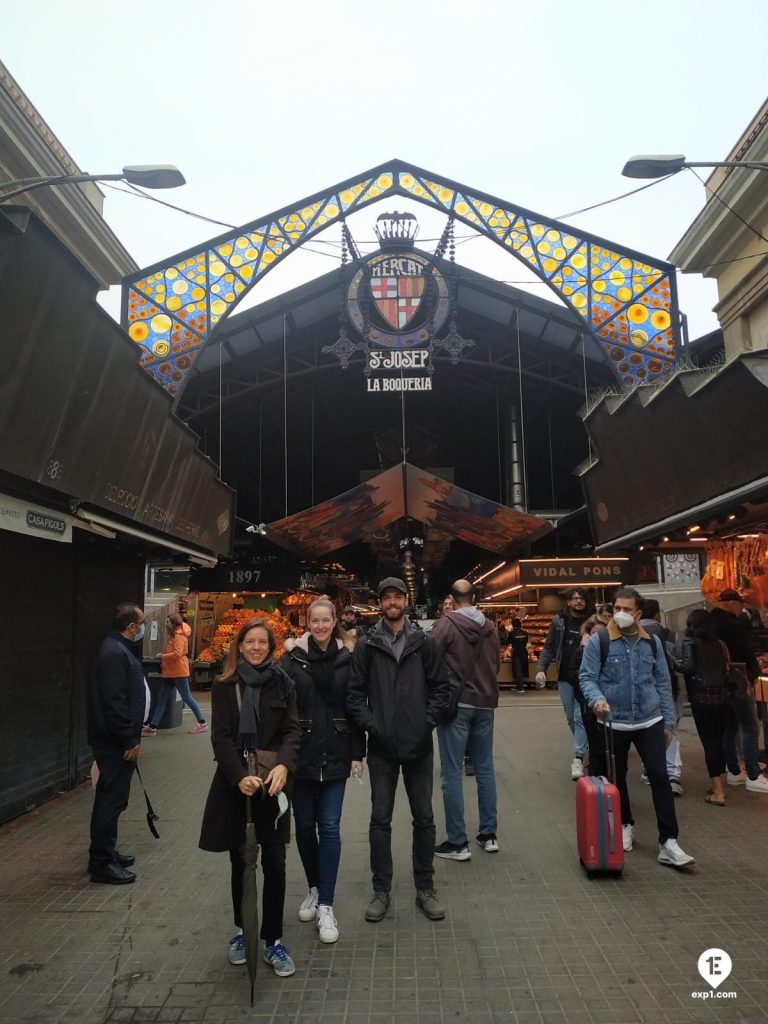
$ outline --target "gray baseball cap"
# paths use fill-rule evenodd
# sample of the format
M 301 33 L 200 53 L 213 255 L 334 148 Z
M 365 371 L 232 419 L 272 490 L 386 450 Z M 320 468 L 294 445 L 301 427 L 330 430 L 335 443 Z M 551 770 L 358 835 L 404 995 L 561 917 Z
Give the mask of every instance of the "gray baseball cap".
M 385 591 L 389 589 L 396 589 L 408 597 L 408 591 L 406 585 L 401 579 L 393 577 L 388 577 L 380 582 L 378 588 L 379 599 Z

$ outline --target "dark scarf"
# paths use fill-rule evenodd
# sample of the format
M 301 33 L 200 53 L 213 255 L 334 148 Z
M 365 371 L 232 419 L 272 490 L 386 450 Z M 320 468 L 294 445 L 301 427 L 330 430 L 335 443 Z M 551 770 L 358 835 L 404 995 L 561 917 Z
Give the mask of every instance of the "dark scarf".
M 254 667 L 242 657 L 238 658 L 237 673 L 244 685 L 243 699 L 240 714 L 238 740 L 240 749 L 247 751 L 256 751 L 258 744 L 259 706 L 262 685 L 271 677 L 273 671 L 271 655 L 259 665 Z
M 335 669 L 335 660 L 339 650 L 336 639 L 332 637 L 326 650 L 322 650 L 310 634 L 308 641 L 307 659 L 310 673 L 317 691 L 326 703 L 331 703 L 333 698 L 332 687 Z

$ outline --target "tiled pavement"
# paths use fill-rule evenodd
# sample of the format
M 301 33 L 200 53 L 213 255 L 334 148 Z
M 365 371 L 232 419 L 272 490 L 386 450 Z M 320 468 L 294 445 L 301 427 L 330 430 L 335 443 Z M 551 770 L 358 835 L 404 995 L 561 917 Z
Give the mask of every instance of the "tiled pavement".
M 683 721 L 686 796 L 677 801 L 683 847 L 696 855 L 696 868 L 682 873 L 658 865 L 650 797 L 634 762 L 631 773 L 638 837 L 622 880 L 587 881 L 575 856 L 573 791 L 564 718 L 554 696 L 538 693 L 524 698 L 505 696 L 497 716 L 496 747 L 501 853 L 489 856 L 477 847 L 469 863 L 436 861 L 437 885 L 449 909 L 447 921 L 430 924 L 414 906 L 409 870 L 410 826 L 404 792 L 398 795 L 395 829 L 396 887 L 389 916 L 377 926 L 362 920 L 370 885 L 367 863 L 368 786 L 349 782 L 344 814 L 342 864 L 336 906 L 342 936 L 335 945 L 320 945 L 312 925 L 298 923 L 295 910 L 306 892 L 294 844 L 290 847 L 285 939 L 298 963 L 295 977 L 281 980 L 261 968 L 255 1008 L 250 1009 L 244 970 L 227 964 L 228 939 L 233 932 L 229 907 L 228 858 L 196 849 L 201 814 L 213 768 L 208 735 L 191 736 L 184 727 L 144 741 L 143 774 L 161 819 L 159 843 L 147 832 L 140 788 L 134 783 L 130 807 L 121 820 L 121 848 L 136 854 L 139 881 L 130 887 L 93 886 L 84 873 L 91 792 L 88 785 L 0 829 L 0 1020 L 7 1024 L 143 1022 L 326 1024 L 660 1024 L 668 1022 L 768 1022 L 768 957 L 764 940 L 768 915 L 768 797 L 732 790 L 725 809 L 705 805 L 703 759 L 690 717 Z M 698 956 L 709 947 L 723 947 L 733 959 L 733 973 L 721 988 L 736 993 L 736 999 L 701 1001 L 690 994 L 709 990 L 696 971 Z M 474 781 L 467 779 L 468 825 L 475 832 Z M 441 799 L 435 801 L 439 842 L 443 837 Z

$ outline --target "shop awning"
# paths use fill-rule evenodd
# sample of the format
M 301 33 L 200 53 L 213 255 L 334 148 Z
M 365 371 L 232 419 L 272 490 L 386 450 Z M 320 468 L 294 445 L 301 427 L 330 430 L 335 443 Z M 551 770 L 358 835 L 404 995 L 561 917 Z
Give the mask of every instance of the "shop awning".
M 171 400 L 154 385 L 138 365 L 136 347 L 96 303 L 95 284 L 42 223 L 32 213 L 9 206 L 0 215 L 0 250 L 5 258 L 0 279 L 0 307 L 3 311 L 4 344 L 0 356 L 0 488 L 50 500 L 75 513 L 74 525 L 90 524 L 101 530 L 120 531 L 208 562 L 231 551 L 235 492 L 218 478 L 217 466 L 200 450 L 198 437 L 173 412 Z
M 763 442 L 768 414 L 768 361 L 764 355 L 744 355 L 718 369 L 688 370 L 676 374 L 662 389 L 639 389 L 627 395 L 603 397 L 588 413 L 584 421 L 592 442 L 593 460 L 581 470 L 598 554 L 617 551 L 727 512 L 743 502 L 763 500 L 768 492 L 768 448 Z
M 274 542 L 305 557 L 325 555 L 356 541 L 373 541 L 377 532 L 400 519 L 411 518 L 427 527 L 429 539 L 458 539 L 495 553 L 503 553 L 530 543 L 554 529 L 548 521 L 516 510 L 472 493 L 411 464 L 401 463 L 334 498 L 268 525 L 267 534 Z

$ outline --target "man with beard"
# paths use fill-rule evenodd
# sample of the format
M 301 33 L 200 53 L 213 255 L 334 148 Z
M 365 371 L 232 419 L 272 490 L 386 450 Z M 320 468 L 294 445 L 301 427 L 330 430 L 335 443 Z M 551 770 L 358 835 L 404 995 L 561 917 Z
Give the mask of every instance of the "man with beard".
M 573 684 L 574 657 L 581 643 L 581 626 L 588 616 L 588 593 L 585 589 L 574 588 L 566 592 L 566 608 L 553 618 L 538 662 L 536 680 L 538 688 L 546 684 L 546 669 L 552 663 L 556 663 L 559 694 L 574 742 L 574 754 L 571 766 L 571 779 L 576 780 L 584 774 L 583 759 L 588 747 L 587 738 Z
M 365 917 L 368 922 L 380 922 L 389 908 L 393 871 L 391 844 L 391 824 L 398 781 L 401 771 L 411 811 L 413 828 L 413 870 L 417 904 L 430 920 L 442 920 L 446 915 L 434 887 L 433 861 L 436 833 L 432 805 L 433 775 L 433 730 L 441 717 L 448 700 L 448 681 L 441 657 L 431 637 L 407 620 L 408 591 L 402 580 L 390 577 L 379 583 L 378 593 L 382 619 L 355 647 L 346 704 L 350 718 L 368 733 L 367 761 L 371 786 L 372 809 L 369 836 L 373 891 Z

